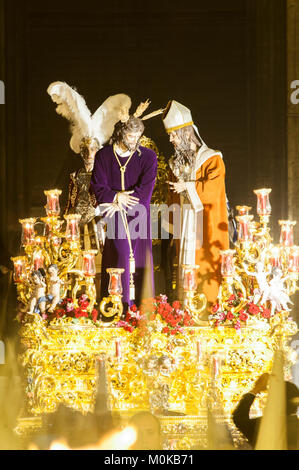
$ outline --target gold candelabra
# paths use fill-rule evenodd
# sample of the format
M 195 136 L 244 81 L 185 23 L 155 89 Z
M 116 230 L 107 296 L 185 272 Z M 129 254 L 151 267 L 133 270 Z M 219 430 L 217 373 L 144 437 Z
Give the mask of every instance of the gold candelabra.
M 196 273 L 199 268 L 199 265 L 183 265 L 183 287 L 185 296 L 184 303 L 185 308 L 192 314 L 192 317 L 197 324 L 200 324 L 202 313 L 206 310 L 207 301 L 206 296 L 202 293 L 197 293 Z
M 110 326 L 117 324 L 123 312 L 122 293 L 121 275 L 124 271 L 124 269 L 118 268 L 108 268 L 107 271 L 110 277 L 109 282 L 108 291 L 110 295 L 102 300 L 100 304 L 100 310 L 103 316 L 107 318 L 113 318 L 112 322 L 110 322 Z
M 79 224 L 81 216 L 76 214 L 65 215 L 66 224 L 65 231 L 62 230 L 63 220 L 59 218 L 60 207 L 59 198 L 61 191 L 57 189 L 46 191 L 47 201 L 46 207 L 47 216 L 40 219 L 43 226 L 43 234 L 36 234 L 36 228 L 40 223 L 34 218 L 21 219 L 22 231 L 22 255 L 11 258 L 14 265 L 14 280 L 17 286 L 18 299 L 23 305 L 23 309 L 28 310 L 28 304 L 35 296 L 37 305 L 39 298 L 48 296 L 47 304 L 50 302 L 51 288 L 60 299 L 64 298 L 70 289 L 72 298 L 76 303 L 76 296 L 79 289 L 84 290 L 90 301 L 88 308 L 91 312 L 96 302 L 96 292 L 94 280 L 95 276 L 95 263 L 94 258 L 97 253 L 94 249 L 88 252 L 81 250 Z M 57 267 L 57 275 L 54 280 L 48 273 L 49 268 L 54 265 Z M 34 273 L 38 272 L 43 273 L 43 278 L 38 282 Z M 82 267 L 78 269 L 79 258 L 83 259 Z M 46 310 L 51 306 L 47 305 Z

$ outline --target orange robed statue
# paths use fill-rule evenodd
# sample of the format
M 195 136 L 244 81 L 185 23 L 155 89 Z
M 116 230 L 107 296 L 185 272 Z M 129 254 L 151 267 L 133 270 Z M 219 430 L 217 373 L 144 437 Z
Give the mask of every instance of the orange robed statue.
M 180 195 L 181 213 L 181 234 L 179 256 L 180 275 L 179 280 L 179 293 L 181 299 L 182 279 L 182 272 L 181 265 L 186 264 L 199 265 L 198 290 L 206 295 L 209 307 L 216 301 L 221 280 L 221 262 L 220 250 L 225 250 L 229 248 L 228 215 L 225 185 L 225 168 L 221 152 L 208 148 L 201 138 L 196 127 L 193 122 L 190 110 L 174 100 L 168 103 L 163 115 L 163 121 L 171 142 L 174 146 L 176 152 L 170 161 L 170 166 L 178 182 L 169 182 L 174 192 Z

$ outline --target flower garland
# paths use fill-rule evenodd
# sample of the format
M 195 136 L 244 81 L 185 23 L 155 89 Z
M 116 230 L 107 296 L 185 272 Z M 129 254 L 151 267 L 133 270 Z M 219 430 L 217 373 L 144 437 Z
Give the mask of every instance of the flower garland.
M 223 310 L 217 302 L 212 308 L 213 314 L 208 318 L 214 327 L 225 325 L 233 327 L 237 330 L 244 326 L 253 319 L 261 321 L 266 321 L 271 318 L 271 314 L 270 310 L 263 305 L 258 305 L 253 302 L 252 296 L 247 303 L 239 312 L 233 313 L 233 308 L 239 305 L 239 304 L 242 299 L 242 293 L 238 297 L 234 294 L 229 297 L 227 304 L 229 309 Z
M 75 322 L 81 318 L 85 318 L 90 320 L 96 322 L 98 318 L 98 311 L 94 308 L 90 313 L 87 309 L 90 303 L 87 295 L 84 294 L 79 297 L 78 302 L 78 307 L 75 306 L 73 299 L 67 298 L 61 301 L 56 308 L 52 314 L 44 314 L 43 318 L 49 322 L 55 319 L 72 317 Z
M 190 327 L 194 325 L 191 313 L 183 307 L 180 301 L 175 301 L 171 304 L 167 302 L 167 296 L 160 295 L 156 297 L 143 300 L 139 309 L 136 305 L 132 305 L 126 313 L 124 320 L 121 320 L 114 326 L 123 328 L 131 333 L 138 328 L 138 335 L 142 337 L 154 332 L 158 331 L 164 334 L 173 336 L 179 333 L 184 333 L 184 327 Z M 86 319 L 98 325 L 99 318 L 99 314 L 98 310 L 94 308 L 90 313 L 88 309 L 90 303 L 87 295 L 84 294 L 79 297 L 77 307 L 72 298 L 65 298 L 59 303 L 53 313 L 46 312 L 41 317 L 50 324 L 53 320 L 71 318 L 75 324 L 82 319 Z
M 119 323 L 115 326 L 122 327 L 127 331 L 132 332 L 138 328 L 138 334 L 142 337 L 152 332 L 157 330 L 157 323 L 160 324 L 161 333 L 169 335 L 175 335 L 179 333 L 184 333 L 184 327 L 189 327 L 194 325 L 192 317 L 188 311 L 184 309 L 179 301 L 174 301 L 171 306 L 167 301 L 167 297 L 164 295 L 160 295 L 154 298 L 150 298 L 142 301 L 140 308 L 138 309 L 136 305 L 131 306 L 126 314 L 125 319 L 118 322 Z

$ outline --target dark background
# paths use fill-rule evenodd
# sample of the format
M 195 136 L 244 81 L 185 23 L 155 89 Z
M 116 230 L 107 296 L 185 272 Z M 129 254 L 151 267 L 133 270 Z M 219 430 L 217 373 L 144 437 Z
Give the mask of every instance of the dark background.
M 56 114 L 54 105 L 46 91 L 51 82 L 59 80 L 77 87 L 93 112 L 110 94 L 125 93 L 131 95 L 134 110 L 140 102 L 148 97 L 152 102 L 151 111 L 165 106 L 169 99 L 175 99 L 190 108 L 203 140 L 212 148 L 223 151 L 227 174 L 227 193 L 232 206 L 239 204 L 252 205 L 255 214 L 256 200 L 253 189 L 271 186 L 272 226 L 277 243 L 279 234 L 277 219 L 287 217 L 286 76 L 286 8 L 284 0 L 264 0 L 130 1 L 117 0 L 76 2 L 72 1 L 0 0 L 1 48 L 0 78 L 6 84 L 6 104 L 0 106 L 1 120 L 0 134 L 1 164 L 1 216 L 0 231 L 3 254 L 18 255 L 21 231 L 18 218 L 44 215 L 45 196 L 42 191 L 56 187 L 64 190 L 62 202 L 66 199 L 69 173 L 81 165 L 80 157 L 72 153 L 69 145 L 70 135 L 67 121 Z M 163 127 L 161 116 L 147 122 L 146 135 L 153 138 L 162 153 L 169 157 L 172 150 Z

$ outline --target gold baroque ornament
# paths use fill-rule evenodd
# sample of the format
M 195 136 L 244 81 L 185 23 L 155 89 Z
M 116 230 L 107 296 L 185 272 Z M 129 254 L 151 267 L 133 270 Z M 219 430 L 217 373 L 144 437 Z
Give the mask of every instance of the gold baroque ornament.
M 252 257 L 255 241 L 251 242 L 252 250 L 247 250 L 238 242 L 237 250 L 223 252 L 224 260 L 222 268 L 223 281 L 219 294 L 219 304 L 210 322 L 194 326 L 194 319 L 198 324 L 205 301 L 191 281 L 185 289 L 185 305 L 175 301 L 171 307 L 161 294 L 160 299 L 144 299 L 149 314 L 146 318 L 146 325 L 135 327 L 125 321 L 118 321 L 122 313 L 122 302 L 120 276 L 113 278 L 108 289 L 110 296 L 100 301 L 100 310 L 109 322 L 96 321 L 92 316 L 96 303 L 94 283 L 94 254 L 91 250 L 82 252 L 77 239 L 76 220 L 67 219 L 67 229 L 63 232 L 57 215 L 49 215 L 44 220 L 47 230 L 43 237 L 34 235 L 35 218 L 22 220 L 24 255 L 13 258 L 15 270 L 14 275 L 19 301 L 27 306 L 36 287 L 30 280 L 31 273 L 38 268 L 36 255 L 43 255 L 45 269 L 55 262 L 58 267 L 64 306 L 63 315 L 46 318 L 40 313 L 27 309 L 19 332 L 24 350 L 19 358 L 24 369 L 26 381 L 26 408 L 33 418 L 24 417 L 18 421 L 16 431 L 19 435 L 26 436 L 43 424 L 43 417 L 54 412 L 61 403 L 85 413 L 94 410 L 97 382 L 97 362 L 100 356 L 105 358 L 109 404 L 113 413 L 118 413 L 127 418 L 138 411 L 151 409 L 161 420 L 165 449 L 207 448 L 207 408 L 211 408 L 221 423 L 226 423 L 233 433 L 234 443 L 242 441 L 229 418 L 241 396 L 250 389 L 262 372 L 271 372 L 274 353 L 278 348 L 285 354 L 285 378 L 291 378 L 291 367 L 297 360 L 296 354 L 289 344 L 292 337 L 298 330 L 296 323 L 289 316 L 289 311 L 281 309 L 269 317 L 256 314 L 256 305 L 250 302 L 253 312 L 244 312 L 246 300 L 258 286 L 258 280 L 252 279 L 256 264 Z M 290 282 L 286 288 L 289 295 L 297 289 L 297 251 L 286 246 L 282 260 L 284 272 L 291 270 Z M 181 309 L 184 322 L 173 327 L 165 319 L 165 312 L 170 307 L 172 321 Z M 262 395 L 254 401 L 253 416 L 260 416 L 266 398 Z M 263 244 L 271 251 L 267 220 L 262 220 Z M 270 254 L 258 249 L 259 262 L 270 263 Z M 130 308 L 130 321 L 136 321 L 143 313 Z M 219 305 L 222 310 L 230 309 L 231 320 L 218 311 Z M 78 258 L 83 257 L 83 268 L 78 270 Z M 85 292 L 85 297 L 76 298 L 82 288 Z M 67 316 L 68 308 L 72 308 L 73 316 Z M 195 270 L 195 266 L 187 266 L 189 272 Z M 75 316 L 77 308 L 81 316 Z M 215 317 L 219 324 L 215 328 Z

